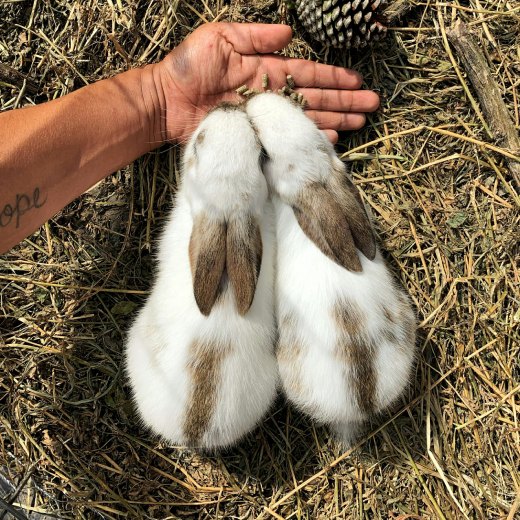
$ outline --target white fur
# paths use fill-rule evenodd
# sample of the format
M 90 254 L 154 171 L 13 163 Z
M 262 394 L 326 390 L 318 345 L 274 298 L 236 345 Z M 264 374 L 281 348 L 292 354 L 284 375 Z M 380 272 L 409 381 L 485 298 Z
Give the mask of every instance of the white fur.
M 302 110 L 287 99 L 273 93 L 263 93 L 252 98 L 246 105 L 246 110 L 258 132 L 261 141 L 270 158 L 263 170 L 269 184 L 280 197 L 285 200 L 295 197 L 305 183 L 322 180 L 328 176 L 328 171 L 323 168 L 324 163 L 329 160 L 331 154 L 335 155 L 334 148 L 323 133 L 315 125 L 309 118 L 305 117 Z M 297 166 L 297 170 L 292 169 Z
M 399 397 L 408 382 L 414 357 L 414 344 L 405 334 L 404 321 L 413 322 L 414 316 L 407 299 L 394 282 L 378 251 L 373 262 L 359 252 L 363 272 L 350 272 L 325 256 L 301 229 L 290 204 L 305 185 L 313 181 L 324 181 L 330 173 L 333 162 L 339 162 L 332 146 L 313 122 L 304 115 L 302 110 L 280 96 L 272 94 L 262 94 L 250 99 L 246 109 L 269 157 L 264 166 L 264 172 L 271 188 L 276 217 L 277 264 L 276 285 L 277 312 L 280 327 L 284 327 L 284 316 L 290 316 L 296 321 L 293 333 L 302 352 L 295 358 L 279 357 L 279 368 L 284 390 L 291 401 L 318 421 L 329 424 L 347 445 L 352 442 L 366 416 L 357 404 L 353 382 L 353 367 L 338 355 L 339 328 L 334 316 L 334 308 L 338 301 L 351 302 L 365 317 L 362 334 L 368 344 L 373 343 L 376 353 L 375 369 L 377 378 L 375 397 L 376 412 L 384 409 Z M 395 311 L 403 309 L 399 321 L 391 330 L 396 341 L 392 341 L 384 333 L 389 325 L 383 314 L 383 307 Z
M 199 443 L 202 448 L 218 448 L 233 444 L 254 427 L 268 410 L 275 396 L 278 377 L 278 371 L 274 354 L 275 329 L 273 292 L 274 274 L 274 234 L 272 205 L 267 199 L 267 186 L 259 165 L 260 146 L 243 110 L 217 109 L 206 116 L 186 148 L 183 181 L 177 194 L 175 207 L 163 233 L 160 245 L 158 273 L 152 292 L 129 332 L 127 347 L 127 369 L 140 416 L 148 426 L 171 442 L 183 445 L 187 443 L 183 428 L 193 384 L 187 366 L 194 342 L 205 340 L 222 348 L 227 345 L 232 348 L 222 362 L 217 392 L 217 402 L 208 428 Z M 247 314 L 240 316 L 236 310 L 233 292 L 227 289 L 208 317 L 203 316 L 195 303 L 188 249 L 194 218 L 201 212 L 220 218 L 252 212 L 259 221 L 263 246 L 262 262 L 254 300 Z M 197 145 L 196 138 L 203 130 L 205 140 Z

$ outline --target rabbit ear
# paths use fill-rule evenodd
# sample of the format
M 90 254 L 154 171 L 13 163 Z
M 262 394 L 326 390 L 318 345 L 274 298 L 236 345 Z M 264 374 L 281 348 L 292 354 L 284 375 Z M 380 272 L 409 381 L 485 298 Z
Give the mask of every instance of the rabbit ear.
M 310 240 L 327 256 L 340 265 L 349 270 L 358 272 L 362 270 L 361 265 L 349 225 L 345 217 L 343 208 L 327 190 L 323 185 L 315 183 L 304 188 L 293 208 L 294 213 L 301 228 Z
M 336 168 L 333 177 L 335 181 L 332 184 L 332 189 L 336 199 L 342 208 L 349 225 L 355 245 L 368 259 L 373 260 L 376 254 L 376 242 L 374 232 L 358 190 L 348 176 L 343 166 L 340 168 Z
M 252 304 L 261 267 L 262 253 L 262 241 L 258 222 L 251 214 L 246 217 L 233 219 L 228 222 L 227 233 L 227 250 L 226 263 L 227 273 L 233 290 L 238 311 L 240 315 L 246 314 Z
M 226 223 L 214 220 L 202 215 L 195 220 L 189 246 L 189 254 L 193 280 L 193 287 L 195 299 L 200 311 L 203 315 L 208 316 L 219 294 L 221 280 L 224 272 L 226 261 Z

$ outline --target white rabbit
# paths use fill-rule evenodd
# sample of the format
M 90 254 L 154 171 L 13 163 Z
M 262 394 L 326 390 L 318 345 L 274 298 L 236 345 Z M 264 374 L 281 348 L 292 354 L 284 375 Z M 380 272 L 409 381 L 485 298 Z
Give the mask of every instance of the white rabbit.
M 279 333 L 277 356 L 284 391 L 295 405 L 318 421 L 328 424 L 348 447 L 355 439 L 361 426 L 367 418 L 389 406 L 400 396 L 408 382 L 413 364 L 416 326 L 414 313 L 406 296 L 394 281 L 377 248 L 372 227 L 359 194 L 348 176 L 344 165 L 325 136 L 297 105 L 281 96 L 265 93 L 248 100 L 246 110 L 268 156 L 263 169 L 270 186 L 276 216 L 277 270 L 275 282 Z
M 268 198 L 267 184 L 261 170 L 261 146 L 243 108 L 231 105 L 221 105 L 209 113 L 196 130 L 188 144 L 183 159 L 183 179 L 177 194 L 175 207 L 163 233 L 159 250 L 157 278 L 150 296 L 130 330 L 127 345 L 127 370 L 139 413 L 145 424 L 171 442 L 188 446 L 215 449 L 233 444 L 252 429 L 268 410 L 275 396 L 279 376 L 274 350 L 276 331 L 274 312 L 274 212 Z

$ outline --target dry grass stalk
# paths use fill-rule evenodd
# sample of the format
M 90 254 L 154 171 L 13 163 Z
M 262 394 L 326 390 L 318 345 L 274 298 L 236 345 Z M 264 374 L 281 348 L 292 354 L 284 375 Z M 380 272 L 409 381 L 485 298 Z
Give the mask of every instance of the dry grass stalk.
M 383 12 L 384 17 L 389 25 L 392 25 L 402 18 L 411 10 L 416 6 L 411 0 L 395 0 L 393 1 L 389 1 L 387 6 Z

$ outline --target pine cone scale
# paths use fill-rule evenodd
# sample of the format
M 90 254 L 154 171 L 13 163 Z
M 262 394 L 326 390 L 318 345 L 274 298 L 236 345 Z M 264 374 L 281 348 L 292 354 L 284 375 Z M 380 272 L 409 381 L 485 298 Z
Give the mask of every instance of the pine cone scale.
M 355 48 L 367 46 L 368 42 L 380 39 L 386 32 L 383 16 L 379 13 L 386 4 L 386 0 L 354 0 L 345 2 L 341 0 L 295 0 L 296 12 L 304 27 L 317 39 L 329 45 L 346 48 Z

